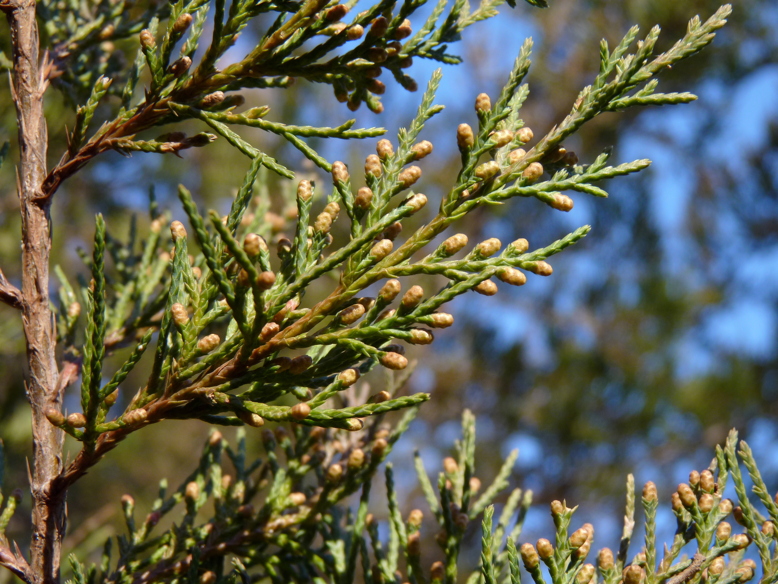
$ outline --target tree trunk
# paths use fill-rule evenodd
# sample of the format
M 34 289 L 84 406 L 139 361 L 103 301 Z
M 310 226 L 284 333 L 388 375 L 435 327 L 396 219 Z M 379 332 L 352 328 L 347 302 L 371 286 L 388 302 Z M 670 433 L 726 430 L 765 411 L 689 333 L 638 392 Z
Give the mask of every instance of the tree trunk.
M 61 410 L 56 357 L 56 333 L 49 298 L 49 260 L 51 244 L 50 197 L 40 189 L 46 176 L 47 132 L 43 106 L 43 95 L 47 86 L 45 67 L 39 61 L 39 40 L 35 0 L 0 1 L 10 25 L 13 50 L 12 88 L 17 114 L 20 155 L 17 178 L 22 220 L 22 310 L 29 369 L 26 389 L 32 407 L 33 458 L 31 475 L 32 511 L 32 535 L 29 566 L 37 584 L 59 583 L 61 543 L 65 527 L 65 493 L 49 497 L 51 482 L 61 471 L 62 433 L 48 421 L 46 414 L 50 409 Z

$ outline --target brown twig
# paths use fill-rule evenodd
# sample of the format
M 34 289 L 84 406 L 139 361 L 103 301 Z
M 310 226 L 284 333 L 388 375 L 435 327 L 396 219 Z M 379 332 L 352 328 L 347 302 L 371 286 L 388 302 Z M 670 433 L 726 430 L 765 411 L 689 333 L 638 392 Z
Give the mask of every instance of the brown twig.
M 4 545 L 0 545 L 0 566 L 5 567 L 26 583 L 33 584 L 35 580 L 28 564 L 18 549 L 17 545 L 15 553 L 8 547 Z
M 29 571 L 27 581 L 37 584 L 59 583 L 61 543 L 65 528 L 65 493 L 52 497 L 50 491 L 51 482 L 61 471 L 62 433 L 47 420 L 46 411 L 51 409 L 60 410 L 61 406 L 57 389 L 58 371 L 55 354 L 56 338 L 49 298 L 49 261 L 51 245 L 50 200 L 41 189 L 46 174 L 47 130 L 43 107 L 43 97 L 47 84 L 40 66 L 39 43 L 35 0 L 4 0 L 0 5 L 9 21 L 13 51 L 12 91 L 17 115 L 20 155 L 17 177 L 22 223 L 22 286 L 20 299 L 26 340 L 29 371 L 26 387 L 32 410 L 33 458 L 30 482 L 33 503 Z
M 698 552 L 693 557 L 690 565 L 679 573 L 671 578 L 667 580 L 665 584 L 684 584 L 693 578 L 701 568 L 706 559 L 704 555 Z
M 22 307 L 21 291 L 10 283 L 6 278 L 1 269 L 0 272 L 0 301 L 14 308 L 21 309 Z

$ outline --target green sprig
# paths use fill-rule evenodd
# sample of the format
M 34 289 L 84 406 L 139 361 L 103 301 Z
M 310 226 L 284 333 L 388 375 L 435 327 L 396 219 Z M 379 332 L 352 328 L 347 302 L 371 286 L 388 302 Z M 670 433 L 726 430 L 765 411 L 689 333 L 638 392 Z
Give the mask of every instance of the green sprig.
M 105 353 L 106 313 L 106 288 L 104 256 L 106 243 L 106 226 L 102 215 L 97 215 L 92 264 L 92 276 L 93 288 L 90 295 L 90 303 L 87 324 L 87 335 L 84 347 L 84 359 L 82 370 L 81 403 L 83 411 L 87 419 L 87 426 L 91 432 L 94 428 L 100 403 L 100 391 L 102 366 Z

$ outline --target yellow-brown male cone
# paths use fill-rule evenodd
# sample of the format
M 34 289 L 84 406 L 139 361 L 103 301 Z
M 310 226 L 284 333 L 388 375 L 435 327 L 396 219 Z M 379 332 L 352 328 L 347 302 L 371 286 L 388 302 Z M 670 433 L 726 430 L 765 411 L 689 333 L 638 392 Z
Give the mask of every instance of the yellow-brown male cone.
M 258 274 L 256 283 L 259 289 L 263 291 L 269 289 L 275 284 L 276 278 L 274 272 L 270 271 L 265 271 Z
M 702 493 L 699 499 L 699 506 L 700 510 L 704 513 L 709 513 L 712 509 L 714 504 L 714 500 L 713 496 L 709 493 Z
M 141 31 L 139 36 L 141 45 L 144 49 L 148 49 L 155 48 L 156 44 L 154 36 L 149 29 L 145 29 Z
M 508 156 L 508 159 L 511 165 L 516 164 L 526 156 L 526 150 L 519 148 L 511 151 Z
M 289 494 L 289 499 L 293 506 L 299 506 L 305 504 L 307 498 L 305 494 L 301 492 L 293 492 Z
M 738 568 L 735 573 L 739 575 L 739 582 L 746 582 L 754 577 L 756 568 L 756 563 L 750 559 L 746 559 Z
M 565 504 L 558 500 L 554 500 L 550 503 L 550 507 L 552 515 L 558 516 L 563 514 L 567 511 Z
M 624 573 L 623 580 L 624 584 L 639 584 L 644 577 L 645 573 L 642 567 L 637 565 L 633 564 L 626 569 Z
M 488 179 L 494 176 L 499 173 L 500 169 L 499 164 L 495 161 L 489 161 L 480 165 L 475 169 L 474 173 L 477 178 L 484 180 Z
M 538 554 L 539 554 L 540 558 L 546 560 L 552 557 L 554 553 L 554 549 L 553 546 L 549 540 L 544 538 L 538 540 L 536 545 Z
M 401 284 L 399 280 L 395 279 L 390 279 L 384 284 L 380 290 L 378 295 L 383 301 L 388 303 L 393 301 L 396 297 L 401 291 Z
M 509 130 L 498 130 L 500 131 L 493 132 L 490 136 L 490 141 L 493 142 L 496 147 L 501 147 L 507 145 L 513 138 L 513 133 Z
M 204 337 L 199 340 L 197 346 L 199 351 L 203 353 L 208 353 L 214 349 L 219 345 L 221 341 L 219 335 L 214 333 L 215 334 L 210 334 Z
M 527 143 L 533 139 L 534 135 L 533 131 L 528 127 L 524 127 L 517 131 L 517 136 L 519 140 L 523 143 Z
M 236 414 L 239 419 L 245 424 L 252 427 L 260 427 L 264 425 L 264 419 L 256 413 L 250 412 L 243 410 L 239 410 Z
M 302 373 L 308 369 L 312 364 L 312 358 L 308 355 L 301 355 L 292 359 L 289 366 L 289 372 L 294 375 L 298 375 Z
M 381 356 L 379 360 L 382 365 L 388 369 L 395 370 L 401 370 L 407 368 L 408 362 L 406 358 L 398 353 L 392 352 L 386 352 Z
M 362 430 L 364 426 L 364 421 L 359 418 L 352 418 L 346 420 L 346 425 L 345 430 L 355 432 Z
M 377 457 L 382 457 L 388 447 L 388 443 L 384 438 L 380 438 L 375 440 L 371 449 L 372 454 Z
M 536 568 L 539 564 L 539 557 L 537 551 L 531 543 L 526 543 L 521 546 L 520 551 L 525 568 L 530 571 Z
M 364 29 L 360 24 L 356 24 L 349 27 L 347 31 L 346 35 L 349 40 L 358 40 L 364 35 Z
M 173 221 L 170 226 L 172 236 L 174 241 L 175 241 L 181 238 L 186 238 L 187 232 L 184 225 L 179 221 Z
M 68 424 L 72 427 L 77 428 L 81 428 L 85 427 L 87 422 L 85 416 L 81 413 L 73 413 L 68 415 L 66 419 Z
M 648 481 L 644 486 L 642 493 L 642 498 L 647 501 L 657 501 L 657 490 L 656 486 L 652 481 Z
M 446 257 L 456 254 L 468 244 L 468 237 L 464 234 L 456 234 L 446 239 L 440 246 L 440 249 Z
M 495 238 L 490 238 L 482 242 L 477 245 L 476 248 L 482 257 L 489 257 L 493 255 L 498 251 L 499 251 L 502 245 L 499 239 Z
M 121 417 L 125 424 L 132 426 L 144 422 L 148 417 L 148 413 L 144 408 L 139 408 L 126 413 Z
M 314 223 L 314 228 L 315 232 L 327 234 L 330 230 L 333 222 L 333 217 L 328 213 L 322 211 L 317 217 Z
M 300 403 L 296 404 L 292 407 L 290 412 L 292 416 L 295 420 L 302 420 L 308 417 L 311 411 L 311 407 L 305 402 Z
M 523 238 L 519 238 L 510 244 L 516 253 L 522 253 L 526 252 L 529 248 L 529 244 L 527 240 Z
M 488 296 L 492 296 L 498 293 L 498 288 L 496 284 L 492 281 L 487 279 L 483 281 L 473 288 L 474 291 L 482 295 Z
M 347 14 L 349 10 L 348 6 L 341 4 L 339 4 L 334 6 L 327 10 L 325 14 L 325 19 L 330 22 L 335 22 L 343 18 Z
M 326 478 L 328 482 L 334 483 L 339 481 L 343 475 L 343 467 L 339 464 L 336 463 L 329 466 L 328 470 L 327 468 Z
M 522 175 L 527 181 L 531 183 L 535 182 L 541 178 L 543 174 L 544 170 L 542 165 L 537 162 L 533 162 L 527 166 L 527 168 L 523 171 Z
M 508 267 L 509 268 L 504 268 L 497 273 L 498 278 L 502 281 L 510 285 L 519 286 L 526 284 L 526 276 L 518 270 Z
M 599 568 L 602 570 L 608 570 L 613 568 L 615 564 L 613 552 L 607 547 L 601 549 L 598 554 L 597 560 Z
M 407 188 L 411 186 L 418 181 L 422 173 L 421 169 L 417 166 L 410 166 L 401 171 L 398 177 L 399 182 L 402 184 L 403 188 Z
M 406 309 L 411 309 L 418 305 L 421 301 L 424 295 L 424 291 L 422 287 L 418 285 L 414 285 L 404 294 L 401 303 L 402 307 Z
M 491 101 L 489 95 L 485 93 L 481 93 L 476 97 L 475 104 L 475 108 L 478 113 L 487 112 L 491 110 Z
M 255 233 L 249 233 L 245 236 L 243 244 L 243 248 L 246 253 L 250 258 L 254 258 L 260 254 L 262 247 L 261 240 L 260 236 Z
M 577 584 L 587 584 L 592 581 L 595 573 L 595 568 L 593 564 L 587 563 L 582 566 L 576 578 Z
M 220 91 L 215 91 L 203 97 L 199 104 L 202 108 L 207 109 L 215 106 L 221 103 L 225 100 L 225 96 L 224 92 Z
M 446 328 L 454 324 L 454 318 L 451 314 L 445 313 L 434 313 L 431 315 L 429 315 L 431 320 L 431 326 L 438 328 Z
M 298 183 L 297 194 L 297 198 L 303 201 L 307 201 L 311 199 L 312 195 L 312 186 L 310 181 L 306 180 L 302 180 Z
M 394 154 L 394 149 L 392 143 L 387 139 L 382 139 L 378 141 L 376 148 L 377 153 L 381 160 L 386 160 Z
M 693 492 L 689 485 L 685 483 L 682 483 L 678 485 L 677 491 L 683 506 L 689 508 L 693 506 L 697 501 L 696 497 Z
M 393 317 L 396 313 L 396 309 L 387 309 L 380 313 L 377 319 L 378 322 L 385 320 L 385 319 Z
M 586 542 L 590 535 L 588 529 L 582 527 L 577 530 L 570 536 L 569 541 L 571 548 L 579 548 Z
M 340 205 L 335 201 L 330 201 L 325 207 L 324 212 L 332 216 L 334 221 L 339 216 L 340 210 Z
M 191 14 L 187 13 L 183 13 L 178 17 L 173 25 L 172 32 L 177 35 L 182 35 L 188 29 L 192 22 L 193 18 Z
M 434 336 L 430 332 L 423 329 L 411 329 L 411 343 L 416 344 L 422 345 L 431 344 L 434 340 Z
M 179 303 L 174 303 L 171 307 L 171 314 L 175 323 L 179 326 L 183 326 L 188 323 L 189 319 L 188 313 L 186 307 Z
M 194 501 L 199 497 L 200 491 L 199 485 L 195 481 L 191 481 L 186 485 L 185 490 L 185 496 L 187 500 Z
M 371 25 L 370 31 L 370 35 L 374 37 L 382 37 L 386 32 L 389 24 L 386 18 L 382 16 L 380 16 L 373 21 Z
M 367 156 L 365 163 L 365 176 L 372 176 L 378 179 L 382 174 L 382 169 L 381 160 L 377 154 L 371 154 Z
M 751 540 L 748 535 L 744 534 L 737 534 L 731 537 L 732 542 L 736 544 L 737 549 L 743 549 L 747 547 L 751 542 Z
M 363 305 L 359 304 L 354 304 L 343 309 L 339 314 L 340 320 L 344 325 L 348 325 L 352 324 L 361 318 L 365 313 L 365 309 Z
M 367 210 L 370 206 L 373 196 L 373 191 L 368 187 L 361 187 L 358 191 L 356 198 L 354 203 L 356 207 L 363 210 Z
M 377 393 L 369 397 L 371 398 L 367 400 L 367 403 L 372 404 L 381 404 L 392 399 L 392 394 L 385 390 L 382 390 Z
M 364 451 L 359 448 L 355 448 L 350 454 L 347 462 L 348 468 L 353 470 L 361 468 L 364 465 L 366 458 Z
M 376 260 L 380 260 L 387 256 L 393 249 L 393 242 L 389 239 L 383 239 L 372 246 L 370 253 L 371 257 Z
M 574 206 L 574 202 L 569 196 L 559 193 L 555 193 L 552 197 L 551 207 L 557 210 L 567 212 L 571 210 Z
M 539 261 L 521 266 L 538 275 L 545 276 L 549 276 L 553 273 L 553 269 L 551 265 L 544 261 Z
M 700 475 L 700 488 L 704 491 L 708 493 L 712 493 L 715 488 L 715 480 L 713 475 L 711 471 L 706 469 Z
M 45 412 L 46 417 L 52 424 L 56 426 L 62 426 L 65 422 L 65 417 L 58 409 L 51 407 L 53 408 L 48 408 Z
M 106 396 L 103 403 L 107 406 L 109 407 L 113 405 L 116 401 L 118 398 L 119 390 L 117 389 L 113 391 L 113 392 Z
M 452 457 L 445 457 L 443 461 L 443 466 L 444 470 L 447 474 L 452 475 L 456 474 L 459 470 L 459 466 L 456 460 Z
M 458 126 L 457 131 L 457 144 L 460 149 L 464 149 L 471 148 L 474 144 L 475 139 L 473 131 L 471 126 L 465 123 L 463 123 Z
M 345 182 L 349 180 L 349 174 L 346 165 L 340 161 L 335 161 L 332 166 L 332 176 L 334 182 Z
M 421 526 L 423 519 L 423 512 L 419 509 L 415 509 L 410 512 L 408 518 L 407 523 L 412 526 L 417 528 Z
M 425 206 L 427 202 L 427 196 L 421 193 L 416 193 L 407 199 L 403 204 L 410 207 L 413 213 L 417 212 Z
M 430 571 L 430 576 L 432 581 L 442 581 L 445 577 L 445 566 L 442 561 L 437 561 L 432 564 Z
M 712 575 L 719 575 L 723 572 L 726 567 L 725 559 L 719 556 L 712 561 L 708 568 L 708 573 Z
M 433 145 L 429 141 L 425 140 L 412 146 L 411 150 L 414 154 L 414 159 L 419 160 L 429 155 L 433 150 Z
M 409 19 L 405 19 L 395 31 L 394 36 L 395 39 L 401 40 L 410 36 L 412 32 L 412 28 L 411 23 Z

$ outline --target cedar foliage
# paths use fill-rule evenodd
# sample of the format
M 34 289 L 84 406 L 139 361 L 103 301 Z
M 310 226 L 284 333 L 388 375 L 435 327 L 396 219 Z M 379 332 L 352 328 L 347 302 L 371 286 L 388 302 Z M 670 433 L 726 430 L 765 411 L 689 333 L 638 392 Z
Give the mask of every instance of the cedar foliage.
M 654 534 L 658 496 L 653 482 L 642 488 L 644 546 L 629 558 L 635 525 L 636 490 L 629 476 L 624 531 L 617 553 L 602 547 L 592 565 L 593 525 L 573 529 L 575 508 L 553 501 L 554 539 L 518 545 L 532 492 L 514 489 L 497 518 L 492 503 L 508 485 L 514 453 L 487 487 L 475 474 L 475 418 L 464 412 L 461 439 L 436 480 L 430 479 L 417 455 L 416 472 L 438 532 L 440 562 L 422 565 L 422 510 L 403 515 L 387 457 L 429 395 L 402 393 L 411 368 L 403 345 L 433 343 L 433 330 L 454 324 L 443 305 L 470 291 L 493 296 L 501 283 L 520 287 L 530 277 L 552 275 L 550 258 L 588 235 L 588 225 L 533 250 L 521 237 L 506 246 L 494 237 L 473 245 L 453 225 L 477 209 L 524 196 L 564 213 L 575 204 L 570 194 L 608 197 L 601 181 L 646 169 L 647 159 L 611 165 L 610 152 L 576 155 L 562 143 L 597 115 L 635 107 L 680 104 L 697 99 L 691 93 L 660 93 L 656 75 L 704 48 L 725 23 L 731 7 L 725 5 L 707 20 L 691 19 L 686 34 L 665 52 L 657 52 L 658 26 L 643 36 L 634 26 L 616 47 L 600 44 L 600 69 L 563 119 L 540 138 L 520 118 L 533 42 L 526 40 L 498 96 L 477 95 L 474 121 L 453 129 L 462 164 L 428 222 L 409 222 L 429 201 L 413 188 L 423 174 L 416 162 L 431 155 L 434 146 L 422 136 L 426 122 L 444 110 L 436 101 L 440 70 L 427 83 L 416 114 L 394 140 L 381 138 L 359 174 L 315 151 L 313 139 L 365 140 L 385 135 L 384 128 L 356 128 L 354 119 L 324 128 L 274 120 L 269 106 L 247 107 L 241 89 L 283 89 L 296 80 L 329 85 L 338 101 L 382 112 L 383 73 L 411 92 L 419 88 L 410 74 L 415 58 L 458 63 L 449 47 L 468 26 L 495 16 L 503 0 L 484 0 L 475 9 L 463 0 L 440 0 L 414 31 L 411 21 L 425 0 L 383 0 L 354 15 L 356 2 L 235 0 L 129 3 L 119 0 L 0 4 L 12 25 L 13 78 L 21 144 L 39 158 L 19 162 L 25 260 L 22 289 L 0 276 L 0 299 L 23 313 L 29 347 L 35 455 L 31 480 L 33 543 L 27 556 L 3 535 L 21 496 L 18 490 L 0 502 L 0 563 L 27 583 L 58 582 L 67 490 L 126 437 L 152 424 L 192 418 L 213 426 L 240 426 L 236 445 L 213 429 L 195 471 L 174 491 L 163 480 L 150 512 L 137 520 L 132 496 L 121 499 L 128 533 L 106 543 L 100 561 L 70 556 L 73 582 L 275 582 L 520 582 L 522 565 L 537 584 L 584 584 L 735 583 L 755 578 L 758 565 L 744 553 L 752 545 L 765 581 L 776 580 L 775 504 L 750 451 L 734 431 L 704 472 L 693 472 L 672 497 L 677 533 L 661 554 Z M 52 312 L 46 294 L 30 295 L 33 279 L 47 288 L 48 249 L 27 248 L 50 224 L 49 205 L 60 184 L 108 151 L 184 155 L 189 148 L 207 148 L 215 139 L 227 142 L 250 163 L 227 215 L 199 209 L 197 191 L 181 184 L 178 195 L 190 227 L 176 220 L 151 197 L 148 232 L 133 227 L 125 239 L 97 216 L 92 254 L 83 258 L 92 278 L 78 281 L 55 268 L 60 287 Z M 47 146 L 39 100 L 48 87 L 62 93 L 77 115 L 58 163 L 39 177 Z M 323 190 L 242 137 L 243 126 L 276 134 L 333 179 Z M 295 183 L 282 194 L 296 210 L 289 221 L 266 220 L 270 173 Z M 480 564 L 459 565 L 464 533 L 474 520 L 482 523 Z M 390 519 L 384 527 L 368 512 L 374 479 L 382 474 Z M 384 389 L 368 396 L 358 379 L 374 371 L 385 370 Z M 77 457 L 62 464 L 62 432 L 82 445 Z M 145 367 L 147 382 L 135 394 L 123 384 L 136 367 Z M 61 393 L 80 391 L 81 412 L 63 412 Z M 248 440 L 262 440 L 264 459 L 247 460 Z M 140 43 L 131 66 L 124 65 L 117 48 Z M 106 356 L 124 348 L 129 355 L 118 369 L 107 367 Z M 199 122 L 204 130 L 190 136 L 175 127 L 186 121 Z M 240 60 L 226 59 L 228 49 L 250 46 Z M 313 285 L 327 293 L 315 302 L 304 298 Z M 332 236 L 336 221 L 349 233 L 346 242 Z M 731 478 L 738 503 L 724 497 Z M 733 534 L 730 513 L 746 531 Z M 760 509 L 750 500 L 744 467 Z M 59 363 L 37 358 L 60 351 Z M 36 8 L 44 43 L 37 45 Z M 695 549 L 690 558 L 681 554 L 690 542 Z M 31 118 L 44 133 L 30 133 Z M 57 334 L 45 334 L 53 317 Z M 28 56 L 46 50 L 42 62 Z

